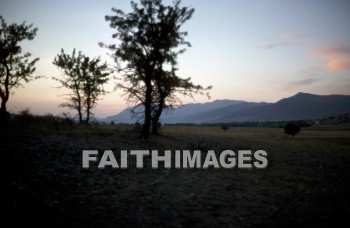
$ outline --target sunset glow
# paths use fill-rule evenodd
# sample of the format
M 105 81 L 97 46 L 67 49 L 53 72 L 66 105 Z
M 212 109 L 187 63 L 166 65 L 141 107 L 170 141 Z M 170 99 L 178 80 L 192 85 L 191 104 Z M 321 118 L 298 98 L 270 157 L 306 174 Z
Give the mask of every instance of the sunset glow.
M 183 0 L 181 5 L 195 8 L 194 16 L 183 28 L 189 33 L 187 40 L 193 45 L 179 59 L 179 74 L 183 77 L 191 77 L 194 83 L 205 86 L 212 85 L 211 100 L 225 99 L 274 102 L 301 92 L 320 94 L 350 94 L 350 1 L 338 0 L 283 1 L 279 0 L 243 0 L 235 1 L 229 0 L 209 1 Z M 130 0 L 76 1 L 53 1 L 35 0 L 31 1 L 15 0 L 1 0 L 0 5 L 0 13 L 8 24 L 26 22 L 39 29 L 37 35 L 33 41 L 22 43 L 24 51 L 31 52 L 33 57 L 40 57 L 35 75 L 42 75 L 47 77 L 27 84 L 13 92 L 8 103 L 9 112 L 17 112 L 29 106 L 34 114 L 57 114 L 68 111 L 57 106 L 63 101 L 61 95 L 65 90 L 57 88 L 58 84 L 50 78 L 53 76 L 58 77 L 63 74 L 51 63 L 62 48 L 69 53 L 75 48 L 92 57 L 99 56 L 113 66 L 113 61 L 107 54 L 107 50 L 99 47 L 98 42 L 109 44 L 118 42 L 111 35 L 117 31 L 110 28 L 104 17 L 112 14 L 111 7 L 123 9 L 127 13 L 130 9 Z M 107 88 L 111 93 L 103 97 L 95 111 L 96 116 L 103 117 L 116 114 L 128 105 L 122 96 L 122 91 L 114 91 L 113 79 Z M 209 101 L 204 95 L 193 98 L 184 98 L 183 103 Z M 164 3 L 172 3 L 168 0 Z

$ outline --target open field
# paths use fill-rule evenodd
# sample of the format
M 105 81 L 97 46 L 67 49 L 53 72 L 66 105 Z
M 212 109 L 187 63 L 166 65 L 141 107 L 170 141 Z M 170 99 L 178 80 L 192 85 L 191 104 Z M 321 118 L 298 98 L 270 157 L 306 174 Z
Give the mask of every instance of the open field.
M 248 140 L 254 141 L 259 141 L 266 146 L 266 144 L 271 144 L 284 142 L 288 144 L 287 147 L 291 144 L 306 143 L 315 143 L 315 146 L 319 143 L 329 143 L 332 145 L 346 145 L 350 146 L 350 126 L 346 125 L 339 125 L 338 127 L 334 126 L 329 126 L 315 127 L 303 128 L 299 134 L 291 141 L 289 136 L 284 133 L 282 128 L 255 128 L 243 127 L 231 128 L 225 132 L 219 127 L 185 126 L 167 126 L 163 127 L 163 133 L 167 134 L 187 137 L 196 136 L 200 137 L 203 136 L 225 138 L 240 139 L 244 141 Z
M 8 212 L 22 218 L 12 222 L 34 223 L 39 226 L 108 227 L 126 226 L 136 227 L 145 226 L 168 227 L 291 227 L 303 225 L 323 227 L 335 226 L 341 222 L 349 222 L 350 188 L 350 130 L 346 128 L 316 128 L 302 129 L 300 134 L 293 138 L 289 137 L 283 133 L 283 129 L 263 128 L 231 128 L 225 133 L 218 127 L 201 127 L 163 126 L 160 136 L 152 136 L 148 141 L 140 140 L 133 126 L 106 125 L 90 126 L 51 126 L 12 122 L 5 126 L 1 126 L 0 138 L 2 178 L 1 187 L 9 190 L 5 198 Z M 220 152 L 226 149 L 230 149 L 236 152 L 240 149 L 261 150 L 267 151 L 269 164 L 266 169 L 217 169 L 213 168 L 205 169 L 150 169 L 150 158 L 145 157 L 145 166 L 142 170 L 135 168 L 135 161 L 130 161 L 130 169 L 99 169 L 93 163 L 89 169 L 82 169 L 82 153 L 83 149 L 110 149 L 117 152 L 123 149 L 157 149 L 161 151 L 166 149 L 213 150 Z

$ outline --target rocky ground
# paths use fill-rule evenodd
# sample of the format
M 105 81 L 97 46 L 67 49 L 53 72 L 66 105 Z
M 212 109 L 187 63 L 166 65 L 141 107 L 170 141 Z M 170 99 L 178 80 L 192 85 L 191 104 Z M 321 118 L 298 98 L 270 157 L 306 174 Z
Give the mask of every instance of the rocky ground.
M 7 190 L 3 194 L 4 202 L 3 207 L 7 212 L 6 216 L 13 225 L 24 224 L 34 224 L 38 227 L 203 227 L 293 227 L 303 225 L 327 227 L 349 221 L 350 157 L 348 144 L 338 144 L 324 143 L 297 142 L 287 138 L 272 138 L 268 143 L 248 138 L 233 138 L 221 136 L 171 134 L 165 131 L 159 136 L 152 136 L 149 141 L 140 140 L 137 133 L 131 128 L 116 126 L 50 126 L 12 122 L 0 126 L 1 188 Z M 256 149 L 261 147 L 269 152 L 269 164 L 267 169 L 163 169 L 150 169 L 150 159 L 146 158 L 144 169 L 135 169 L 135 164 L 131 162 L 128 169 L 98 169 L 95 164 L 88 169 L 82 169 L 82 149 L 110 149 L 117 152 L 123 149 L 196 149 L 221 151 L 227 149 Z

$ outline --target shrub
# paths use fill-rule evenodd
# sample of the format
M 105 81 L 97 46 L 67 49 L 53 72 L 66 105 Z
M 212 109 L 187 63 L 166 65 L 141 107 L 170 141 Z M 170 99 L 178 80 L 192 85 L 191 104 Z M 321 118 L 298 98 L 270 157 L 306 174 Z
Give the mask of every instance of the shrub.
M 35 116 L 32 115 L 29 108 L 26 108 L 18 112 L 18 114 L 15 119 L 16 120 L 22 122 L 28 123 L 32 123 L 36 122 L 36 120 Z
M 225 132 L 230 128 L 226 125 L 224 125 L 220 128 Z
M 286 124 L 284 128 L 284 132 L 289 135 L 293 135 L 291 136 L 293 137 L 300 132 L 300 127 L 296 124 L 292 122 L 290 122 Z
M 67 113 L 63 112 L 65 113 L 62 113 L 62 123 L 67 126 L 71 127 L 75 125 L 75 121 L 74 120 L 71 116 L 69 112 Z
M 45 125 L 49 126 L 51 125 L 55 125 L 59 123 L 58 119 L 52 114 L 48 113 L 46 114 L 45 115 L 40 117 L 40 122 Z

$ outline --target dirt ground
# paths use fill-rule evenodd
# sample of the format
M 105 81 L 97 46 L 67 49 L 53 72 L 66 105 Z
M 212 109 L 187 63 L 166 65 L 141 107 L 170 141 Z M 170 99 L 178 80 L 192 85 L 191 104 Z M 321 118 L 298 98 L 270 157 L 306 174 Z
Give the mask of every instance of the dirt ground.
M 7 190 L 3 195 L 6 215 L 12 225 L 33 224 L 39 227 L 293 227 L 304 225 L 315 227 L 332 227 L 343 222 L 349 223 L 350 207 L 350 131 L 342 129 L 302 129 L 300 134 L 293 139 L 283 134 L 283 129 L 237 128 L 224 132 L 219 128 L 164 126 L 159 136 L 153 136 L 147 141 L 139 139 L 138 135 L 133 126 L 104 125 L 92 126 L 51 126 L 12 122 L 0 127 L 1 188 Z M 205 169 L 154 169 L 150 167 L 151 159 L 145 156 L 145 167 L 141 169 L 136 168 L 135 161 L 130 161 L 128 169 L 97 168 L 97 163 L 92 163 L 89 169 L 82 169 L 82 150 L 98 149 L 100 153 L 108 149 L 118 152 L 123 149 L 175 150 L 182 149 L 220 152 L 227 149 L 233 150 L 248 149 L 255 151 L 261 149 L 268 152 L 268 167 L 264 169 L 213 168 Z

